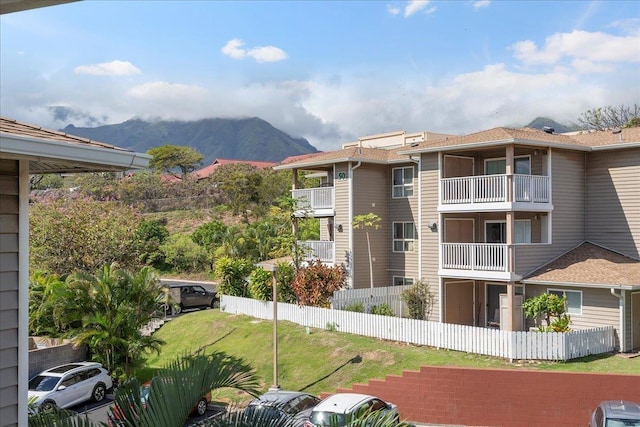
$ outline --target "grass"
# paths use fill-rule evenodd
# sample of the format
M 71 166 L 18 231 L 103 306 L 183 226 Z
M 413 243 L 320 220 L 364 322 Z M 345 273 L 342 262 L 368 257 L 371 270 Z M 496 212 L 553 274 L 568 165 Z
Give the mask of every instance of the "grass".
M 311 393 L 331 392 L 340 387 L 349 387 L 355 383 L 366 383 L 370 379 L 382 379 L 389 374 L 400 374 L 405 370 L 418 370 L 422 365 L 482 368 L 551 370 L 558 371 L 614 373 L 640 375 L 640 357 L 632 358 L 611 354 L 587 357 L 566 362 L 542 362 L 536 361 L 511 363 L 503 359 L 388 341 L 320 329 L 311 329 L 308 335 L 305 327 L 281 320 L 278 324 L 278 381 L 281 388 L 307 391 Z M 240 357 L 256 369 L 265 390 L 273 384 L 273 325 L 271 321 L 261 321 L 246 316 L 223 313 L 216 309 L 188 313 L 169 322 L 156 332 L 157 337 L 166 341 L 160 355 L 152 355 L 147 361 L 147 369 L 139 372 L 140 379 L 148 379 L 156 369 L 177 357 L 204 347 L 206 352 L 216 350 Z M 226 392 L 215 397 L 220 400 L 241 402 L 249 397 Z

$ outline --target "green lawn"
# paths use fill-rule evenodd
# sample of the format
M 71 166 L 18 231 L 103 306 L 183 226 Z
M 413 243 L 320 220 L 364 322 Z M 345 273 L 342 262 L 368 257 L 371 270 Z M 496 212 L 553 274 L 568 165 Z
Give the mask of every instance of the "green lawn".
M 355 383 L 366 383 L 369 379 L 382 378 L 388 374 L 401 374 L 403 370 L 417 370 L 423 365 L 487 368 L 555 370 L 559 371 L 640 374 L 640 357 L 632 358 L 610 354 L 573 360 L 568 362 L 540 362 L 536 361 L 513 363 L 497 358 L 393 342 L 313 328 L 308 335 L 304 326 L 282 321 L 278 323 L 279 385 L 284 389 L 304 390 L 316 394 L 333 391 L 339 387 L 349 387 Z M 205 351 L 217 350 L 240 357 L 256 369 L 258 376 L 262 379 L 265 391 L 273 382 L 273 325 L 271 321 L 256 320 L 247 316 L 225 314 L 216 309 L 188 313 L 169 322 L 156 332 L 157 336 L 166 341 L 159 356 L 154 354 L 146 361 L 149 369 L 139 372 L 141 379 L 152 375 L 153 368 L 157 368 L 176 357 L 206 347 Z M 247 397 L 227 395 L 224 399 L 243 400 Z

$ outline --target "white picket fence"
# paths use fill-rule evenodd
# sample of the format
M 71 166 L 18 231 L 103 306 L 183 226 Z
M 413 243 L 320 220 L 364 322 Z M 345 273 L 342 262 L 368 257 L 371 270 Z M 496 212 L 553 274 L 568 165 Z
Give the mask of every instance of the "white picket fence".
M 561 333 L 550 333 L 515 331 L 509 331 L 410 319 L 314 307 L 300 306 L 293 304 L 277 303 L 277 319 L 313 328 L 326 329 L 330 328 L 342 332 L 438 348 L 499 357 L 511 360 L 568 360 L 585 356 L 613 351 L 615 344 L 614 327 L 605 327 Z M 223 312 L 234 314 L 242 314 L 261 319 L 273 320 L 273 302 L 222 295 L 220 307 Z
M 392 286 L 358 289 L 347 289 L 334 292 L 331 304 L 331 308 L 343 311 L 345 307 L 351 304 L 358 303 L 362 304 L 366 312 L 369 312 L 373 306 L 378 306 L 385 304 L 394 312 L 395 316 L 404 317 L 408 312 L 408 308 L 401 298 L 401 292 L 412 287 L 412 285 L 404 286 Z

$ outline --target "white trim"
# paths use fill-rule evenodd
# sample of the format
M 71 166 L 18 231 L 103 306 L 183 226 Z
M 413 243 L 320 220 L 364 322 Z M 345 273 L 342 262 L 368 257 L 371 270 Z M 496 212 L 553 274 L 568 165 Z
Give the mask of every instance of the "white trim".
M 354 287 L 354 273 L 355 269 L 354 265 L 353 246 L 353 227 L 351 223 L 353 219 L 353 179 L 352 162 L 349 162 L 347 167 L 348 179 L 348 221 L 350 222 L 349 227 L 348 241 L 349 257 L 349 270 L 348 287 L 353 290 Z M 336 171 L 336 163 L 333 167 L 334 177 L 334 195 L 335 193 Z M 335 252 L 335 245 L 334 247 L 334 254 Z
M 424 231 L 422 227 L 423 222 L 422 213 L 423 212 L 422 207 L 422 155 L 420 155 L 417 164 L 418 188 L 418 221 L 417 221 L 419 233 L 418 254 L 418 277 L 422 277 L 422 263 L 423 245 L 424 239 L 421 238 Z M 442 224 L 441 223 L 438 217 L 438 224 Z
M 85 166 L 87 170 L 104 170 L 109 166 L 121 169 L 143 169 L 147 167 L 152 156 L 146 154 L 115 148 L 98 147 L 88 144 L 80 144 L 29 137 L 24 137 L 6 133 L 0 133 L 0 139 L 3 143 L 0 158 L 33 159 L 44 161 L 57 160 L 64 163 L 79 163 Z
M 581 290 L 570 289 L 552 288 L 547 288 L 546 293 L 555 292 L 561 292 L 565 297 L 567 292 L 578 293 L 580 296 L 580 312 L 578 313 L 569 313 L 568 310 L 568 306 L 567 309 L 566 314 L 570 316 L 576 315 L 580 317 L 583 313 L 583 291 Z M 567 298 L 567 302 L 568 304 L 568 300 Z

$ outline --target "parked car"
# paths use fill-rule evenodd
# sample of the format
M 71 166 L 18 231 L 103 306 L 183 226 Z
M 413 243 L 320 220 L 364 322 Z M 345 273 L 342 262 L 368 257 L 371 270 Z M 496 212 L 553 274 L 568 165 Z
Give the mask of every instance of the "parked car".
M 640 427 L 640 404 L 631 401 L 613 400 L 601 402 L 592 414 L 590 422 L 590 427 Z
M 258 397 L 249 403 L 248 407 L 244 411 L 244 417 L 255 421 L 256 420 L 274 422 L 272 425 L 286 425 L 292 427 L 304 427 L 305 423 L 309 418 L 310 413 L 315 406 L 319 404 L 321 400 L 317 397 L 307 393 L 296 391 L 272 390 Z
M 199 308 L 213 308 L 219 305 L 219 298 L 216 292 L 209 291 L 200 285 L 187 283 L 172 283 L 168 285 L 169 290 L 170 302 L 167 308 L 167 314 L 180 314 L 184 309 Z
M 350 393 L 336 393 L 320 402 L 311 412 L 309 420 L 305 423 L 305 427 L 324 427 L 328 426 L 337 427 L 348 426 L 349 417 L 365 413 L 371 413 L 375 412 L 387 416 L 395 421 L 396 424 L 400 422 L 396 404 L 386 402 L 378 397 L 364 394 Z
M 211 393 L 210 391 L 201 397 L 191 410 L 190 415 L 196 416 L 201 416 L 205 414 L 207 410 L 209 402 L 211 402 Z M 123 419 L 123 412 L 116 406 L 114 406 L 108 418 L 108 426 L 115 426 L 126 425 L 120 421 Z M 151 381 L 146 381 L 140 388 L 140 395 L 142 406 L 145 407 L 149 398 Z
M 58 366 L 44 371 L 32 378 L 28 384 L 28 397 L 39 410 L 48 411 L 56 408 L 67 408 L 91 399 L 98 402 L 104 399 L 108 390 L 112 388 L 113 383 L 108 371 L 99 363 L 93 362 L 79 362 Z

